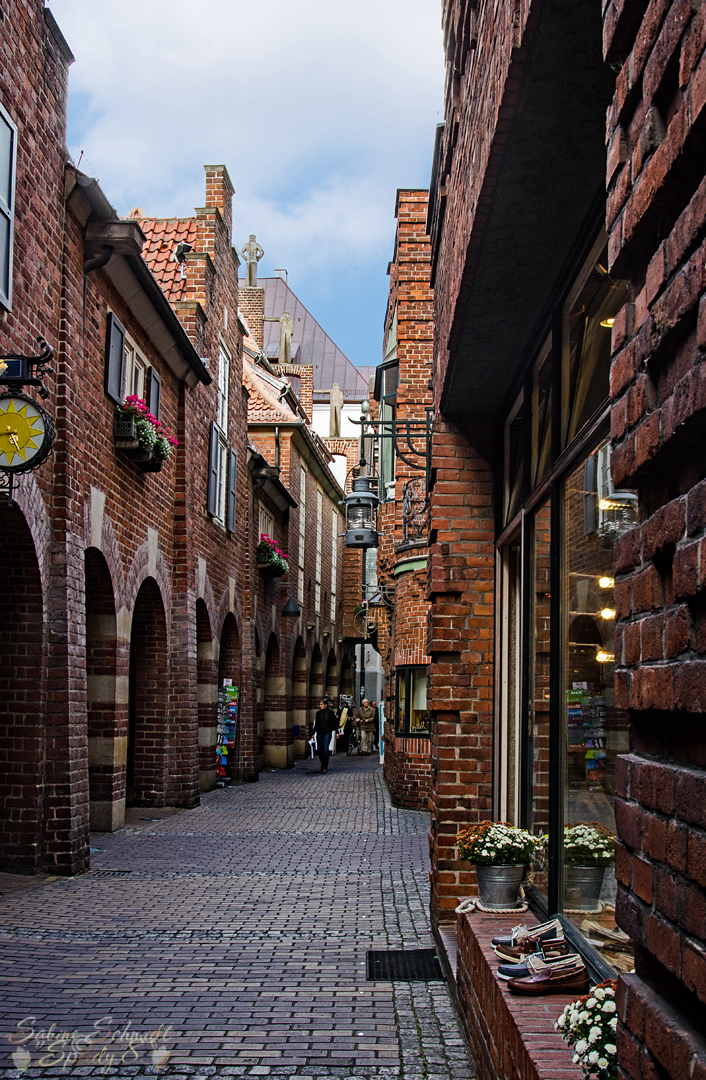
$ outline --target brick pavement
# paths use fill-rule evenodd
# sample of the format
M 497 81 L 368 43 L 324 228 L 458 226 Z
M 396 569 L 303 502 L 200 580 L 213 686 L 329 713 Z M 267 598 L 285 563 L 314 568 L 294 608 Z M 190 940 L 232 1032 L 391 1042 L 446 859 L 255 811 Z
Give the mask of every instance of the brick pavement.
M 326 776 L 318 774 L 318 761 L 299 763 L 292 771 L 263 773 L 259 783 L 207 794 L 197 809 L 135 824 L 115 834 L 95 834 L 91 872 L 74 879 L 54 879 L 40 888 L 6 895 L 0 901 L 0 962 L 4 985 L 0 1011 L 0 1077 L 197 1077 L 228 1076 L 399 1078 L 466 1080 L 476 1075 L 445 983 L 366 982 L 365 950 L 433 946 L 427 915 L 427 814 L 392 808 L 377 760 L 337 757 Z M 6 1038 L 29 1015 L 33 1034 L 21 1048 Z M 128 1042 L 154 1031 L 153 1043 Z M 10 1059 L 19 1049 L 31 1057 Z

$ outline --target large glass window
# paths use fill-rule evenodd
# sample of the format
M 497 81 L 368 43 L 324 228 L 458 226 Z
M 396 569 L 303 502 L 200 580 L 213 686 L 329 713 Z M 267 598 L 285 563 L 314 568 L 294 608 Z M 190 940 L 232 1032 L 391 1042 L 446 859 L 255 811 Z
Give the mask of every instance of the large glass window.
M 430 715 L 427 705 L 426 691 L 427 687 L 427 668 L 422 666 L 399 667 L 396 672 L 397 734 L 426 735 L 430 733 Z
M 547 503 L 535 513 L 533 529 L 532 592 L 532 621 L 533 629 L 530 658 L 531 682 L 529 756 L 531 767 L 531 828 L 534 833 L 545 835 L 549 827 L 550 775 L 550 680 L 551 607 L 550 577 L 551 567 L 551 505 Z M 537 873 L 536 885 L 546 892 L 546 874 Z
M 396 414 L 396 402 L 399 372 L 398 363 L 386 363 L 381 373 L 380 392 L 380 420 L 384 422 L 382 429 L 383 435 L 388 436 L 393 433 Z M 379 496 L 382 502 L 395 498 L 395 457 L 392 437 L 385 437 L 381 440 L 380 481 L 380 489 Z

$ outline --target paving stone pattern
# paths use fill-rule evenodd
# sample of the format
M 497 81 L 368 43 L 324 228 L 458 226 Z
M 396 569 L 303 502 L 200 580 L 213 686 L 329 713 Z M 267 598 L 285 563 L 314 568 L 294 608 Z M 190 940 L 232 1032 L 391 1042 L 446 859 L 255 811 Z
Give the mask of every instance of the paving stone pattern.
M 208 794 L 197 809 L 93 838 L 92 871 L 0 899 L 1 1044 L 0 1077 L 228 1077 L 232 1076 L 398 1078 L 466 1080 L 476 1075 L 445 983 L 366 982 L 365 950 L 433 946 L 428 920 L 428 815 L 392 808 L 377 760 L 337 757 L 323 777 L 315 760 L 297 764 L 293 771 L 264 773 L 258 783 Z M 7 1039 L 31 1015 L 23 1030 L 33 1033 L 22 1046 Z M 157 1032 L 152 1043 L 129 1042 L 129 1037 Z

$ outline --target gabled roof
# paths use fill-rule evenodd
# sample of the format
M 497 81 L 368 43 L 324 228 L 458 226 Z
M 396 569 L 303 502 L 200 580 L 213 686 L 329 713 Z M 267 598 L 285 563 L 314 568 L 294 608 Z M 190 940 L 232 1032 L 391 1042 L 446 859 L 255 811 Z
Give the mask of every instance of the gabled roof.
M 139 217 L 135 210 L 130 216 L 138 220 L 146 239 L 142 255 L 171 303 L 175 303 L 183 300 L 186 281 L 181 264 L 174 259 L 174 251 L 180 242 L 194 244 L 197 236 L 196 222 L 192 219 L 159 219 Z
M 288 311 L 294 321 L 293 344 L 298 342 L 297 363 L 313 366 L 314 399 L 323 391 L 328 392 L 334 383 L 338 383 L 346 400 L 359 401 L 368 398 L 368 382 L 326 333 L 317 321 L 282 278 L 258 278 L 258 285 L 264 289 L 264 309 L 265 319 L 277 319 L 284 311 Z M 263 350 L 267 356 L 277 356 L 280 330 L 278 322 L 265 321 Z

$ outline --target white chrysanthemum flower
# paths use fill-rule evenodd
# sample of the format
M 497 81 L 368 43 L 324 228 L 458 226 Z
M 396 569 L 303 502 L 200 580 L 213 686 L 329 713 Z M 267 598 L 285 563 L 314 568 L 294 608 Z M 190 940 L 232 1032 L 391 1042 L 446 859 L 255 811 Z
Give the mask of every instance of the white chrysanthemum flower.
M 578 1054 L 582 1054 L 586 1051 L 588 1047 L 588 1042 L 584 1039 L 580 1039 L 582 1040 L 577 1041 L 575 1048 Z
M 595 1064 L 598 1060 L 599 1055 L 597 1051 L 593 1050 L 588 1055 L 588 1062 L 591 1064 Z
M 616 1012 L 616 1006 L 613 1000 L 607 1000 L 603 1005 L 601 1011 L 605 1013 L 612 1013 Z
M 598 1064 L 601 1069 L 604 1069 L 608 1067 L 608 1060 L 604 1057 L 602 1057 L 598 1059 Z
M 586 1005 L 586 1009 L 593 1009 L 596 1005 L 597 1003 L 595 999 L 591 997 L 587 1000 Z
M 616 1031 L 618 1022 L 617 1017 L 613 1017 L 610 1021 L 609 1019 L 608 1026 L 614 1031 Z
M 573 1063 L 578 1064 L 580 1061 L 579 1055 L 575 1054 L 573 1056 Z
M 606 995 L 612 998 L 616 997 L 615 996 L 615 990 L 611 987 L 607 987 L 605 991 Z
M 590 1018 L 590 1014 L 584 1009 L 579 1015 L 578 1019 L 583 1022 L 587 1022 Z
M 617 1054 L 617 1046 L 612 1043 L 607 1043 L 604 1048 L 607 1054 L 613 1055 Z
M 594 996 L 600 1001 L 604 1000 L 605 996 L 605 990 L 601 988 L 596 988 L 594 991 Z
M 588 1036 L 588 1042 L 591 1044 L 595 1043 L 599 1038 L 601 1034 L 601 1029 L 595 1026 L 590 1029 Z

